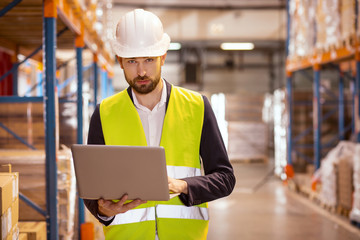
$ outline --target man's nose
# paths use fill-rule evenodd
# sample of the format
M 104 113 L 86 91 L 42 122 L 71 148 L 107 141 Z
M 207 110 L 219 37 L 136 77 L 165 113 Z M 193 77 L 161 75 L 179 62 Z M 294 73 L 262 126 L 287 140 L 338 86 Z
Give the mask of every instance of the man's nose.
M 139 63 L 137 67 L 137 74 L 142 77 L 146 75 L 146 71 L 142 63 Z

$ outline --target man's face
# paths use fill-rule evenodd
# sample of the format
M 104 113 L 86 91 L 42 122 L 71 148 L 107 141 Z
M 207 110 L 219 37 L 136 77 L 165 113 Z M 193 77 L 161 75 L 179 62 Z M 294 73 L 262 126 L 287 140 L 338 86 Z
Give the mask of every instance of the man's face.
M 122 58 L 118 57 L 118 60 L 122 69 L 124 70 L 125 77 L 128 84 L 132 87 L 135 92 L 142 94 L 146 94 L 152 92 L 156 87 L 160 80 L 161 76 L 161 66 L 163 66 L 166 57 L 166 53 L 165 55 L 158 57 L 146 57 L 126 58 Z

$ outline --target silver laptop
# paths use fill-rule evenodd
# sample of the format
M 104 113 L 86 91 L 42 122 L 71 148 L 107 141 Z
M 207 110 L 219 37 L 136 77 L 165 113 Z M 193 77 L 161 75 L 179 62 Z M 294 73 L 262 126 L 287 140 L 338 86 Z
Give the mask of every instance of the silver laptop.
M 75 173 L 77 181 L 78 190 L 80 198 L 89 199 L 120 199 L 124 194 L 128 194 L 130 200 L 139 198 L 144 200 L 164 201 L 169 200 L 169 191 L 164 148 L 160 147 L 136 146 L 121 146 L 99 145 L 86 145 L 74 144 L 71 148 L 74 161 Z

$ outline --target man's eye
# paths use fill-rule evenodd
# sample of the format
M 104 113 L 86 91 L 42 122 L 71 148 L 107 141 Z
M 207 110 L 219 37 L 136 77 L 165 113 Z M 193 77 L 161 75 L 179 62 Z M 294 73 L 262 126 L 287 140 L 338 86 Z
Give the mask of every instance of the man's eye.
M 155 60 L 153 58 L 149 58 L 145 60 L 148 62 L 153 62 Z
M 128 63 L 132 64 L 136 62 L 134 60 L 130 60 L 129 59 Z

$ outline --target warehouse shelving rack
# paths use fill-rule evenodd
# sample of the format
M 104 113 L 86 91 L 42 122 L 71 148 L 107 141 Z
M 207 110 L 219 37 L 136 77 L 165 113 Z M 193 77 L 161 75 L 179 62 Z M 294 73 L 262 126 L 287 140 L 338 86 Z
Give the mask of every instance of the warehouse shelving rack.
M 97 98 L 98 64 L 101 64 L 103 74 L 107 82 L 112 79 L 106 77 L 108 73 L 112 74 L 113 57 L 104 49 L 104 44 L 93 28 L 93 27 L 77 0 L 5 0 L 0 3 L 0 23 L 0 46 L 4 49 L 11 52 L 14 57 L 13 68 L 0 78 L 0 82 L 12 73 L 13 79 L 13 96 L 0 97 L 0 102 L 44 102 L 45 135 L 46 173 L 46 211 L 38 206 L 25 196 L 20 194 L 20 198 L 47 218 L 47 239 L 58 239 L 57 206 L 57 176 L 55 136 L 55 107 L 56 61 L 56 47 L 71 49 L 74 47 L 74 34 L 75 41 L 77 68 L 77 114 L 78 118 L 77 143 L 83 143 L 82 95 L 83 66 L 82 59 L 83 50 L 86 45 L 94 54 L 93 68 L 94 72 L 94 102 L 96 106 Z M 29 57 L 43 62 L 44 69 L 43 74 L 44 96 L 36 97 L 19 97 L 17 91 L 17 67 Z M 79 226 L 84 220 L 83 204 L 79 202 Z M 29 56 L 23 61 L 17 63 L 17 56 L 19 53 Z M 43 58 L 39 53 L 43 49 Z M 61 29 L 57 34 L 56 29 Z M 34 52 L 28 49 L 36 49 Z
M 339 69 L 339 79 L 338 83 L 339 89 L 338 95 L 329 93 L 339 99 L 335 101 L 338 105 L 337 111 L 338 113 L 338 132 L 337 139 L 332 139 L 327 145 L 337 140 L 343 140 L 344 133 L 352 128 L 352 130 L 357 142 L 360 142 L 360 68 L 360 40 L 356 34 L 351 38 L 355 41 L 348 41 L 348 44 L 330 49 L 321 53 L 317 53 L 311 56 L 291 59 L 288 57 L 286 64 L 286 73 L 287 77 L 286 84 L 287 97 L 288 115 L 287 138 L 287 161 L 288 177 L 293 174 L 292 163 L 292 153 L 296 140 L 304 136 L 313 130 L 314 146 L 313 144 L 314 154 L 314 160 L 315 170 L 320 167 L 322 155 L 321 150 L 323 146 L 321 142 L 321 129 L 322 123 L 335 111 L 332 111 L 323 116 L 321 111 L 320 92 L 320 79 L 322 67 L 328 64 L 334 64 L 355 59 L 356 63 L 355 76 L 350 76 L 354 84 L 353 98 L 352 103 L 353 105 L 352 122 L 349 126 L 345 126 L 344 119 L 344 77 L 347 75 Z M 305 130 L 304 132 L 294 138 L 292 133 L 293 115 L 292 117 L 293 105 L 293 91 L 292 81 L 294 72 L 301 72 L 310 68 L 314 69 L 312 78 L 313 84 L 313 128 Z M 288 51 L 289 41 L 289 29 L 290 23 L 289 4 L 289 0 L 287 2 L 288 35 L 286 51 Z M 357 0 L 355 9 L 356 13 L 356 20 L 358 17 L 358 11 Z M 355 29 L 357 29 L 357 23 L 355 20 Z M 322 88 L 328 92 L 331 92 L 325 88 Z

